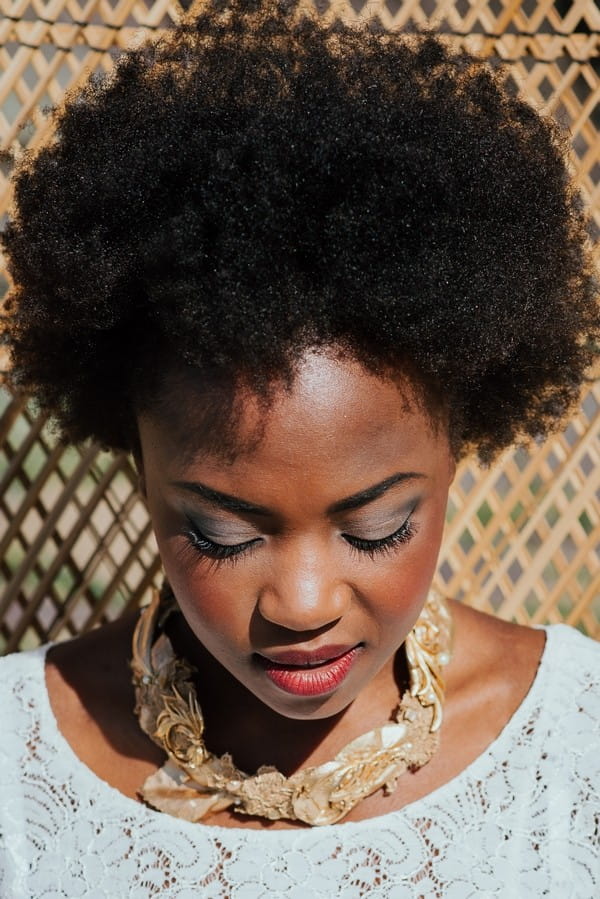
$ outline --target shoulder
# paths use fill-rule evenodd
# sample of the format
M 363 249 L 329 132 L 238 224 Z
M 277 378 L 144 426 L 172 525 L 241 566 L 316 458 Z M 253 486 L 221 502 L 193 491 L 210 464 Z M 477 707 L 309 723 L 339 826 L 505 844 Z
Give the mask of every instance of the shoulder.
M 532 816 L 543 822 L 552 848 L 549 852 L 557 860 L 560 854 L 567 854 L 571 865 L 577 858 L 583 862 L 584 846 L 592 850 L 597 832 L 597 816 L 600 805 L 600 644 L 565 625 L 554 625 L 543 629 L 546 643 L 535 680 L 508 733 L 505 747 L 513 778 L 519 780 L 521 795 L 528 789 Z M 588 893 L 585 889 L 577 895 L 592 895 L 593 889 Z M 532 783 L 529 788 L 525 782 L 528 777 Z M 592 861 L 587 857 L 586 866 Z
M 24 720 L 31 717 L 39 707 L 45 697 L 44 670 L 44 662 L 49 646 L 43 646 L 32 650 L 12 653 L 0 658 L 0 721 L 4 733 L 19 720 Z
M 130 673 L 128 667 L 129 650 L 133 623 L 129 615 L 113 623 L 91 631 L 72 640 L 53 646 L 47 654 L 45 676 L 52 706 L 58 712 L 57 717 L 81 717 L 84 709 L 98 709 L 104 706 L 113 708 L 118 699 L 129 692 Z
M 0 671 L 3 675 L 0 679 L 0 690 L 4 690 L 10 683 L 15 678 L 19 679 L 22 675 L 29 674 L 37 670 L 43 670 L 44 661 L 47 654 L 53 644 L 46 644 L 32 649 L 12 652 L 6 655 L 0 656 Z
M 497 792 L 501 802 L 509 795 L 520 795 L 544 821 L 552 809 L 560 806 L 568 819 L 571 808 L 578 822 L 576 832 L 587 842 L 594 826 L 590 817 L 597 813 L 600 781 L 600 644 L 566 625 L 553 625 L 542 628 L 528 628 L 506 623 L 468 609 L 458 609 L 455 615 L 457 626 L 456 652 L 464 657 L 462 661 L 457 658 L 457 672 L 454 676 L 458 712 L 456 728 L 461 746 L 472 743 L 481 754 L 480 767 L 474 767 L 478 782 L 499 773 L 506 788 Z
M 129 719 L 134 703 L 128 660 L 130 653 L 129 648 L 133 623 L 131 617 L 127 616 L 113 623 L 94 630 L 72 640 L 54 646 L 47 654 L 45 676 L 49 700 L 60 729 L 70 743 L 76 746 L 82 741 L 98 737 L 98 731 L 113 731 L 115 722 Z
M 507 622 L 457 603 L 452 603 L 452 612 L 455 624 L 456 643 L 455 654 L 462 656 L 463 664 L 459 670 L 463 677 L 470 679 L 476 675 L 478 680 L 489 674 L 501 675 L 500 681 L 521 682 L 527 689 L 538 679 L 554 683 L 578 681 L 587 684 L 591 693 L 600 688 L 600 642 L 586 636 L 574 628 L 563 624 L 557 624 L 534 628 Z
M 548 625 L 542 629 L 546 634 L 547 641 L 545 654 L 550 658 L 561 662 L 564 667 L 564 671 L 578 677 L 583 676 L 590 679 L 597 687 L 600 682 L 600 642 L 589 637 L 572 627 L 562 624 Z
M 452 602 L 451 609 L 454 626 L 454 641 L 452 662 L 448 670 L 448 689 L 460 697 L 494 706 L 496 721 L 509 718 L 518 707 L 536 679 L 541 660 L 545 652 L 545 631 L 509 623 L 459 603 Z
M 568 738 L 572 746 L 574 734 L 586 735 L 583 742 L 591 740 L 595 743 L 600 765 L 600 644 L 566 625 L 555 625 L 546 628 L 546 646 L 539 675 L 538 691 L 539 701 L 549 710 L 553 730 Z
M 477 746 L 481 751 L 510 722 L 515 733 L 518 724 L 526 719 L 525 730 L 531 730 L 531 740 L 519 740 L 523 747 L 532 741 L 534 733 L 542 740 L 552 740 L 555 750 L 567 752 L 572 744 L 564 739 L 569 730 L 587 734 L 587 740 L 598 747 L 600 724 L 600 644 L 566 625 L 553 625 L 543 628 L 529 628 L 505 622 L 463 606 L 452 604 L 456 635 L 453 660 L 448 670 L 448 697 L 459 713 L 460 732 L 464 738 L 466 723 L 470 722 L 473 733 L 481 734 Z
M 164 754 L 141 730 L 133 712 L 135 701 L 129 664 L 135 616 L 128 616 L 54 648 L 48 654 L 45 675 L 50 706 L 59 731 L 79 760 L 98 777 L 129 797 L 135 798 L 139 784 L 164 760 Z
M 4 815 L 11 797 L 20 796 L 23 773 L 27 772 L 32 776 L 42 768 L 50 752 L 57 732 L 52 730 L 44 679 L 44 662 L 47 646 L 39 649 L 11 654 L 0 659 L 0 832 L 4 823 Z

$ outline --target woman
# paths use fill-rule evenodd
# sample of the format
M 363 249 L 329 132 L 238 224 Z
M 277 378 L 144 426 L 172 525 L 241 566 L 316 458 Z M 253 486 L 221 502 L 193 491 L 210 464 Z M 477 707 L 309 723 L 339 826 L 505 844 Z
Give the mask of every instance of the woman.
M 16 180 L 16 206 L 3 238 L 15 283 L 7 327 L 16 383 L 33 393 L 73 441 L 91 438 L 134 453 L 165 569 L 166 587 L 148 611 L 70 642 L 2 660 L 1 893 L 10 896 L 556 896 L 591 897 L 600 883 L 597 859 L 600 653 L 596 644 L 564 626 L 536 630 L 503 623 L 430 593 L 456 459 L 474 449 L 484 461 L 515 440 L 546 434 L 575 402 L 600 326 L 583 212 L 567 174 L 564 138 L 477 59 L 448 52 L 435 38 L 381 35 L 296 21 L 293 10 L 240 2 L 212 8 L 161 42 L 127 53 L 107 81 L 91 82 L 58 116 L 55 141 L 23 165 Z

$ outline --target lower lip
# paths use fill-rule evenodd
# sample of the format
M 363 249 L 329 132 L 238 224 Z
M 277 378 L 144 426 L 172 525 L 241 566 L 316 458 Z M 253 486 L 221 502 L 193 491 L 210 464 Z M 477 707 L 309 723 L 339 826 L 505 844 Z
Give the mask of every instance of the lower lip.
M 359 653 L 358 646 L 333 660 L 318 666 L 308 668 L 304 667 L 279 665 L 263 658 L 261 660 L 267 676 L 278 688 L 288 693 L 301 696 L 314 696 L 321 695 L 331 692 L 340 686 L 347 676 Z

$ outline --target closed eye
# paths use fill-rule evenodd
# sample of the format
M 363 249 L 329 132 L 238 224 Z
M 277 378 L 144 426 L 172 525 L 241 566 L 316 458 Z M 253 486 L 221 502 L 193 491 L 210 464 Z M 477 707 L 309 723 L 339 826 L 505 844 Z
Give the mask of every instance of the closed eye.
M 409 515 L 408 517 L 396 531 L 382 538 L 371 540 L 361 538 L 348 534 L 341 534 L 353 549 L 366 554 L 373 558 L 377 555 L 389 553 L 407 543 L 416 535 L 418 528 Z
M 230 559 L 241 554 L 246 552 L 261 542 L 261 538 L 255 538 L 251 540 L 235 544 L 224 544 L 213 541 L 204 534 L 189 520 L 184 532 L 186 538 L 191 546 L 202 555 L 208 558 L 218 561 Z

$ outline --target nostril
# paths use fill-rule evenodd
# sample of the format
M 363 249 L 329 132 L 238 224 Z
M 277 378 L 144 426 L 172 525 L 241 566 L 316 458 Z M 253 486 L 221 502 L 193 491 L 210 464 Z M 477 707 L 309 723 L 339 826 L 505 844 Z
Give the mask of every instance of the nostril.
M 261 617 L 272 624 L 294 631 L 314 631 L 333 624 L 343 616 L 348 606 L 347 591 L 338 585 L 333 585 L 327 590 L 294 592 L 271 589 L 266 589 L 261 592 L 257 605 Z

